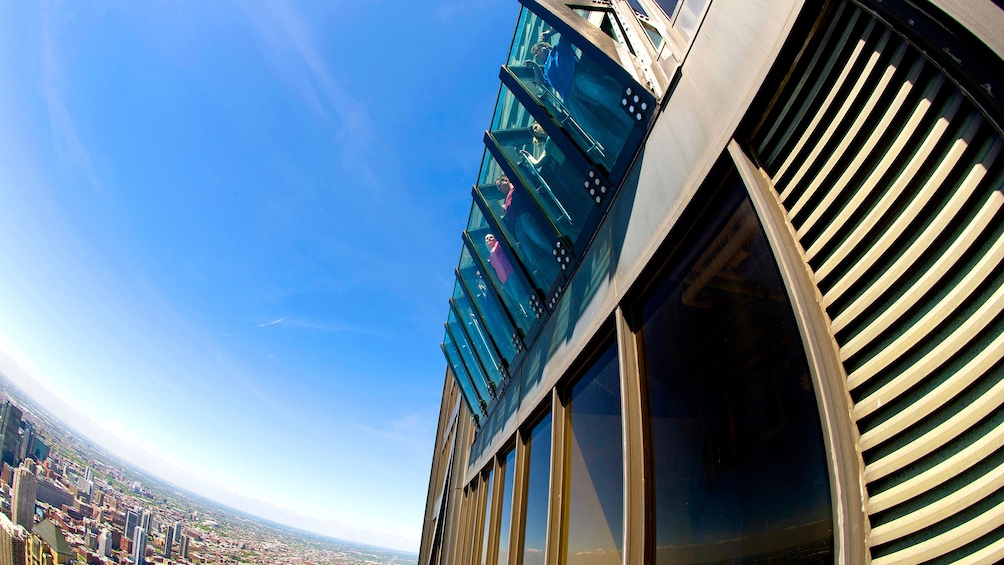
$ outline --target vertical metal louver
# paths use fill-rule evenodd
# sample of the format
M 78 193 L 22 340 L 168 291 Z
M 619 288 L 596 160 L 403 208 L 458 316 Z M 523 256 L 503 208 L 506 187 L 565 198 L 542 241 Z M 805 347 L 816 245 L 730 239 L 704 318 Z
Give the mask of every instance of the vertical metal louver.
M 752 149 L 780 196 L 818 285 L 846 373 L 864 464 L 870 532 L 869 545 L 874 564 L 936 562 L 995 563 L 1004 558 L 1004 331 L 1004 141 L 979 110 L 939 68 L 880 21 L 850 2 L 830 6 L 807 42 L 751 141 Z

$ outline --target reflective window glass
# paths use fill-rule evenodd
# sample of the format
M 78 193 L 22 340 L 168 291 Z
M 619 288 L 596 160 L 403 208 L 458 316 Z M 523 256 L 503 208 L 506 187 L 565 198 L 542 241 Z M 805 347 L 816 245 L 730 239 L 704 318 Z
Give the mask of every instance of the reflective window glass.
M 467 334 L 472 343 L 473 347 L 484 366 L 490 367 L 493 374 L 501 375 L 505 368 L 493 341 L 471 303 L 468 299 L 458 281 L 455 285 L 454 295 L 451 301 L 456 310 L 456 315 L 466 328 Z M 513 346 L 507 335 L 502 335 L 498 337 L 504 339 L 503 346 L 507 344 L 506 351 L 514 352 Z
M 471 294 L 474 305 L 481 314 L 483 320 L 499 347 L 503 348 L 502 341 L 514 347 L 512 339 L 515 330 L 506 313 L 498 296 L 494 291 L 490 291 L 492 284 L 480 267 L 474 260 L 466 246 L 462 252 L 458 268 L 462 281 Z M 502 350 L 508 361 L 512 360 L 507 348 Z
M 459 321 L 451 310 L 447 320 L 447 326 L 456 348 L 463 362 L 480 397 L 487 402 L 491 402 L 492 395 L 489 388 L 489 382 L 497 383 L 498 381 L 490 381 L 476 358 L 476 354 L 465 336 L 463 328 Z
M 698 28 L 709 0 L 685 0 L 680 8 L 674 27 L 686 40 L 692 39 Z
M 496 162 L 487 151 L 484 157 L 481 177 L 477 189 L 486 202 L 490 214 L 495 218 L 502 231 L 502 235 L 527 269 L 529 276 L 537 288 L 549 289 L 557 278 L 560 268 L 552 253 L 557 238 L 552 226 L 542 221 L 543 215 L 534 212 L 539 210 L 540 203 L 535 195 L 513 182 L 505 174 L 485 173 L 498 168 Z
M 590 56 L 573 45 L 570 39 L 564 38 L 530 11 L 523 9 L 517 27 L 516 34 L 508 59 L 508 66 L 528 90 L 562 127 L 590 159 L 610 170 L 616 162 L 634 125 L 634 120 L 620 107 L 625 85 L 619 84 Z
M 482 404 L 483 400 L 477 393 L 457 350 L 448 332 L 444 338 L 443 349 L 448 361 L 456 379 L 469 410 L 477 421 L 480 415 L 487 404 Z
M 482 545 L 480 559 L 481 565 L 488 565 L 490 533 L 490 529 L 492 510 L 493 485 L 494 469 L 491 469 L 485 478 L 486 492 L 482 533 Z
M 577 167 L 570 161 L 541 124 L 528 114 L 508 88 L 502 85 L 491 132 L 493 140 L 515 168 L 523 185 L 530 188 L 533 199 L 545 213 L 554 230 L 574 241 L 578 236 L 586 219 L 595 207 L 593 200 L 582 185 L 588 172 Z M 478 186 L 493 187 L 499 178 L 490 164 L 483 164 Z M 486 198 L 491 202 L 505 196 Z M 549 241 L 548 253 L 553 246 L 553 241 Z M 484 160 L 493 160 L 487 153 Z M 517 218 L 510 218 L 509 223 Z
M 617 565 L 622 562 L 623 542 L 623 467 L 621 421 L 620 383 L 616 349 L 612 345 L 572 387 L 569 400 L 569 482 L 567 502 L 566 561 L 567 565 Z
M 501 508 L 499 522 L 499 543 L 496 564 L 501 565 L 508 564 L 509 554 L 510 531 L 513 496 L 513 487 L 515 475 L 515 449 L 507 453 L 502 469 L 502 481 L 499 486 L 499 495 L 501 499 Z
M 547 533 L 551 458 L 551 415 L 549 414 L 533 428 L 526 447 L 529 460 L 526 493 L 524 541 L 523 543 L 522 560 L 523 565 L 544 565 Z
M 494 234 L 478 208 L 474 207 L 471 213 L 468 228 L 468 233 L 475 251 L 488 272 L 488 276 L 513 319 L 526 333 L 535 320 L 530 301 L 532 289 L 524 279 L 523 271 L 519 266 L 519 262 L 501 240 L 501 234 Z
M 710 207 L 718 214 L 684 244 L 682 255 L 642 309 L 640 337 L 647 376 L 657 554 L 657 564 L 763 562 L 832 563 L 832 524 L 825 453 L 816 403 L 801 342 L 784 287 L 762 229 L 741 184 L 734 177 L 727 183 L 729 198 Z

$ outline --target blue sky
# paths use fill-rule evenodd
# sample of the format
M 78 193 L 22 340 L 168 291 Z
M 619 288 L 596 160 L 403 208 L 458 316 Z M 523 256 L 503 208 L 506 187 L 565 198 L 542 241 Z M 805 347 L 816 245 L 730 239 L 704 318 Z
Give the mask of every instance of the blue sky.
M 170 480 L 245 510 L 342 538 L 417 550 L 445 364 L 439 348 L 464 223 L 497 91 L 499 65 L 503 63 L 519 8 L 516 0 L 397 2 L 21 2 L 3 0 L 0 7 L 0 369 L 100 444 Z

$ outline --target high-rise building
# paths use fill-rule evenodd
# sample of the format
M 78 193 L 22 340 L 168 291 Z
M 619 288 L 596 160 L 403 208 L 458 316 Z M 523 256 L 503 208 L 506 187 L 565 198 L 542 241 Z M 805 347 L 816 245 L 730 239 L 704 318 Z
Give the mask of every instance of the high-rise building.
M 33 527 L 29 536 L 26 554 L 28 565 L 67 565 L 72 563 L 75 557 L 75 551 L 67 542 L 60 528 L 48 518 L 43 520 Z
M 143 509 L 141 512 L 139 525 L 148 532 L 152 530 L 151 525 L 152 514 L 149 510 Z
M 28 530 L 34 526 L 34 520 L 36 497 L 36 479 L 33 462 L 29 459 L 15 471 L 12 489 L 12 521 Z
M 0 513 L 0 565 L 25 565 L 26 547 L 28 535 L 27 531 L 21 526 L 13 523 L 2 513 Z
M 175 529 L 172 527 L 168 527 L 165 532 L 164 555 L 165 559 L 170 559 L 172 552 L 174 539 L 174 535 Z
M 49 457 L 50 448 L 48 444 L 40 437 L 36 434 L 33 439 L 30 449 L 30 456 L 37 461 L 43 462 Z
M 19 464 L 19 458 L 21 437 L 19 432 L 21 424 L 22 410 L 7 399 L 0 410 L 0 433 L 3 437 L 2 445 L 0 443 L 0 460 L 13 467 Z
M 768 0 L 612 0 L 601 2 L 520 0 L 521 10 L 499 73 L 501 84 L 474 187 L 444 330 L 445 380 L 420 550 L 419 564 L 841 563 L 1004 562 L 1004 409 L 1004 5 L 992 0 Z
M 181 522 L 175 522 L 173 526 L 173 539 L 180 541 L 181 536 L 183 527 Z
M 124 537 L 131 540 L 133 532 L 136 527 L 140 525 L 139 514 L 133 510 L 127 510 L 125 520 L 125 524 L 123 533 Z
M 133 544 L 132 559 L 134 565 L 144 565 L 147 545 L 147 533 L 144 528 L 137 526 L 133 533 L 132 540 Z
M 180 558 L 185 559 L 189 559 L 189 542 L 190 538 L 186 535 L 182 534 L 180 538 L 179 549 L 179 554 Z
M 98 553 L 104 557 L 111 557 L 113 546 L 112 532 L 107 528 L 102 530 L 98 540 Z

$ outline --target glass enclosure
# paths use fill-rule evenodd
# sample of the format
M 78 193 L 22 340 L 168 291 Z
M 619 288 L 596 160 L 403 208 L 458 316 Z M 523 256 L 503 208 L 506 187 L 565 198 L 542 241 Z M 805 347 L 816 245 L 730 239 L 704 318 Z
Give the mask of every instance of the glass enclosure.
M 825 453 L 818 412 L 801 341 L 783 285 L 761 227 L 741 183 L 734 176 L 727 183 L 729 197 L 711 207 L 717 215 L 687 241 L 664 281 L 642 307 L 640 339 L 647 384 L 656 534 L 656 564 L 762 562 L 832 563 L 832 523 Z
M 526 493 L 524 538 L 522 552 L 522 565 L 543 565 L 545 561 L 550 481 L 551 447 L 552 428 L 550 413 L 533 428 L 525 448 L 529 459 Z
M 508 565 L 513 495 L 513 488 L 515 476 L 515 448 L 505 456 L 503 465 L 500 470 L 502 474 L 502 480 L 499 485 L 499 495 L 501 499 L 501 508 L 499 522 L 499 541 L 496 565 Z
M 468 406 L 468 409 L 474 417 L 476 422 L 480 420 L 479 415 L 482 415 L 487 403 L 478 395 L 456 348 L 447 331 L 442 345 L 444 353 L 462 393 L 464 399 Z
M 588 175 L 588 164 L 577 155 L 571 159 L 548 132 L 556 127 L 547 120 L 542 124 L 526 111 L 509 89 L 503 85 L 500 90 L 499 98 L 489 137 L 489 147 L 504 155 L 524 186 L 529 187 L 528 193 L 543 211 L 552 229 L 574 241 L 578 236 L 588 217 L 595 207 L 594 201 L 582 184 Z M 486 167 L 483 163 L 479 186 L 494 185 L 497 177 L 486 174 Z
M 502 354 L 511 365 L 513 358 L 517 352 L 516 342 L 513 338 L 516 332 L 509 316 L 499 297 L 492 289 L 492 282 L 487 278 L 483 270 L 465 246 L 463 249 L 457 271 L 461 282 L 467 290 L 474 306 L 480 314 L 483 321 Z M 512 347 L 507 349 L 506 344 Z
M 500 380 L 495 382 L 496 385 L 507 372 L 508 361 L 504 362 L 500 356 L 494 342 L 458 281 L 455 285 L 454 293 L 451 302 L 456 316 L 464 325 L 468 336 L 483 366 L 490 367 L 489 371 L 494 374 L 500 375 Z M 506 351 L 514 352 L 514 347 L 511 341 L 505 340 L 502 345 Z M 506 339 L 507 335 L 502 334 L 499 338 Z
M 623 555 L 623 471 L 620 384 L 616 347 L 611 346 L 571 388 L 568 408 L 570 424 L 567 450 L 569 454 L 568 495 L 566 502 L 567 527 L 564 540 L 567 565 L 620 565 Z
M 495 378 L 491 378 L 486 374 L 466 336 L 462 325 L 451 308 L 446 326 L 455 347 L 459 353 L 462 361 L 467 369 L 478 395 L 488 403 L 492 398 L 495 385 L 498 381 L 498 375 L 494 375 Z
M 530 285 L 526 280 L 522 264 L 505 239 L 499 235 L 494 234 L 478 207 L 473 207 L 468 224 L 467 235 L 470 246 L 478 257 L 481 265 L 485 266 L 491 285 L 503 302 L 511 317 L 523 331 L 525 335 L 536 318 L 531 304 L 535 294 Z
M 521 13 L 508 59 L 508 68 L 526 89 L 591 160 L 611 172 L 623 150 L 637 120 L 621 104 L 627 90 L 637 85 L 621 84 L 591 56 L 575 46 L 570 39 L 563 37 L 538 17 L 524 8 Z

